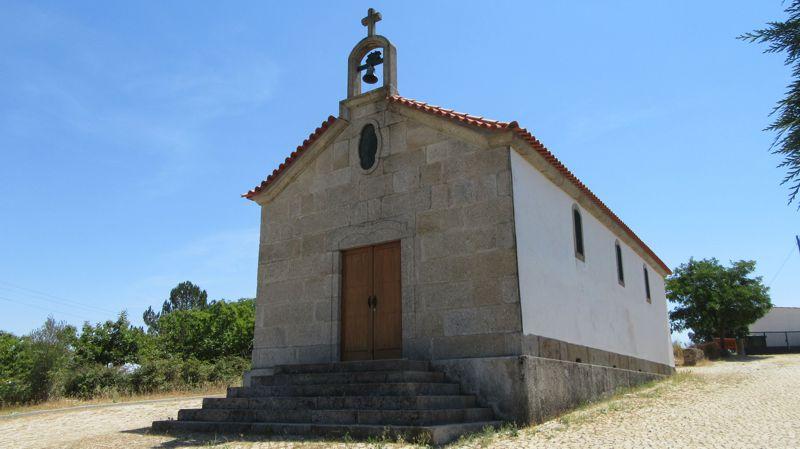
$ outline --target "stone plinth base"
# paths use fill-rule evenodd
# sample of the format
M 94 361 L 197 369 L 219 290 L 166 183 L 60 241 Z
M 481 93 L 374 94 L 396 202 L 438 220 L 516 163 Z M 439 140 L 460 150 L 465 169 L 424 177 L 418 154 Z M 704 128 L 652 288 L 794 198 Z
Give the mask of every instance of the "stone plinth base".
M 464 393 L 473 394 L 482 400 L 486 406 L 491 407 L 499 418 L 521 424 L 538 423 L 581 404 L 609 395 L 619 388 L 625 388 L 667 377 L 663 375 L 602 366 L 529 356 L 510 356 L 438 360 L 430 362 L 434 368 L 444 372 L 451 379 L 461 383 Z

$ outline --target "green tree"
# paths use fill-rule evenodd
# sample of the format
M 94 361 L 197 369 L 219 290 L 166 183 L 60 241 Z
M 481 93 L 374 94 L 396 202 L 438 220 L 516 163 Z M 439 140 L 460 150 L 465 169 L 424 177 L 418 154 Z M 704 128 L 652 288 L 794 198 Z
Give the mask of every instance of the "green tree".
M 730 267 L 723 267 L 716 258 L 697 261 L 693 259 L 677 268 L 666 282 L 666 297 L 676 306 L 669 314 L 673 331 L 680 331 L 691 328 L 694 333 L 693 340 L 697 342 L 709 341 L 714 338 L 741 337 L 747 335 L 749 325 L 765 315 L 772 306 L 767 287 L 763 285 L 761 277 L 750 277 L 755 269 L 755 261 L 733 261 Z
M 139 361 L 139 352 L 144 340 L 148 337 L 141 328 L 132 326 L 127 317 L 127 312 L 123 311 L 119 315 L 116 321 L 107 321 L 103 323 L 98 323 L 94 326 L 87 322 L 83 326 L 81 334 L 77 341 L 75 351 L 81 362 L 90 362 L 105 365 L 109 364 L 118 365 L 126 363 Z
M 10 333 L 0 331 L 0 405 L 11 404 L 25 402 L 30 399 L 30 386 L 28 379 L 32 365 L 31 352 L 27 341 Z
M 786 53 L 785 65 L 792 67 L 792 82 L 788 85 L 785 98 L 779 101 L 772 112 L 778 118 L 765 130 L 777 132 L 771 148 L 774 154 L 783 155 L 783 160 L 778 167 L 786 167 L 787 173 L 782 182 L 789 185 L 789 203 L 794 201 L 800 191 L 800 0 L 793 0 L 791 4 L 785 11 L 789 17 L 783 22 L 769 22 L 766 28 L 757 30 L 742 35 L 738 38 L 749 42 L 768 43 L 765 53 Z
M 148 333 L 158 333 L 158 323 L 161 317 L 179 310 L 186 310 L 205 309 L 208 305 L 208 293 L 204 290 L 189 281 L 184 281 L 179 284 L 169 292 L 169 298 L 165 300 L 161 307 L 161 313 L 157 313 L 152 307 L 148 307 L 142 315 L 142 319 L 147 326 Z
M 202 309 L 174 311 L 160 317 L 158 324 L 160 341 L 164 351 L 169 354 L 179 355 L 184 358 L 193 357 L 202 360 L 214 360 L 221 357 L 231 356 L 250 357 L 252 350 L 252 344 L 255 320 L 254 299 L 242 299 L 234 302 L 214 301 L 209 307 Z
M 196 285 L 189 281 L 184 281 L 171 290 L 170 294 L 168 299 L 163 302 L 161 313 L 156 313 L 150 306 L 143 314 L 143 320 L 148 327 L 148 331 L 152 333 L 157 333 L 160 317 L 167 315 L 174 311 L 203 309 L 207 307 L 207 292 Z
M 77 340 L 77 331 L 75 327 L 62 322 L 57 322 L 49 316 L 43 326 L 33 332 L 26 338 L 29 345 L 31 363 L 27 378 L 30 388 L 30 400 L 39 401 L 44 401 L 57 396 L 61 394 L 63 371 L 71 359 L 72 351 Z
M 203 309 L 207 307 L 207 292 L 188 280 L 179 284 L 171 290 L 169 299 L 165 301 L 162 307 L 162 315 L 167 314 L 173 311 L 182 310 L 186 310 Z
M 157 325 L 159 314 L 155 312 L 150 305 L 147 310 L 143 314 L 143 321 L 147 326 L 149 331 L 154 331 L 157 329 Z

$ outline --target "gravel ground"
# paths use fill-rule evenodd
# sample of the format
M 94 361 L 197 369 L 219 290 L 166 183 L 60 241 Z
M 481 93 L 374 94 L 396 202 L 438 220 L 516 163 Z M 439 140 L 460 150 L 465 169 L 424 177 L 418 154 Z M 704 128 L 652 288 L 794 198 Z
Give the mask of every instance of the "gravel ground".
M 719 362 L 705 366 L 680 370 L 679 375 L 670 380 L 598 403 L 534 427 L 481 434 L 454 443 L 451 448 L 727 448 L 800 448 L 800 355 L 753 357 L 745 361 Z M 107 407 L 60 411 L 0 419 L 0 448 L 186 448 L 199 447 L 257 449 L 295 448 L 304 449 L 335 447 L 341 448 L 414 447 L 406 444 L 363 443 L 241 438 L 226 439 L 207 435 L 161 436 L 148 434 L 148 426 L 153 420 L 175 417 L 179 408 L 200 407 L 199 399 L 177 399 L 173 401 L 116 405 Z

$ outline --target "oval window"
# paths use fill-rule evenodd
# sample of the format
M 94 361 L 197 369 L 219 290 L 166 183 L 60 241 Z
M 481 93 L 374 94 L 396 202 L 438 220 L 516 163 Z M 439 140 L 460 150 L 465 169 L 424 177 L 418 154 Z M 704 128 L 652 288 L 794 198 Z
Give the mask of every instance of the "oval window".
M 359 144 L 359 155 L 360 165 L 363 170 L 367 170 L 373 167 L 375 163 L 378 146 L 378 139 L 375 128 L 372 124 L 366 124 L 362 129 Z

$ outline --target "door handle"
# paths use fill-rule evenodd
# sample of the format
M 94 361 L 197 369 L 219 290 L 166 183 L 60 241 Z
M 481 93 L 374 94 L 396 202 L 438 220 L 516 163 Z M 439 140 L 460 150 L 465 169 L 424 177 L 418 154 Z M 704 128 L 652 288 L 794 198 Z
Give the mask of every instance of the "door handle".
M 377 306 L 377 297 L 373 295 L 370 295 L 368 298 L 368 308 L 372 309 L 373 311 Z

